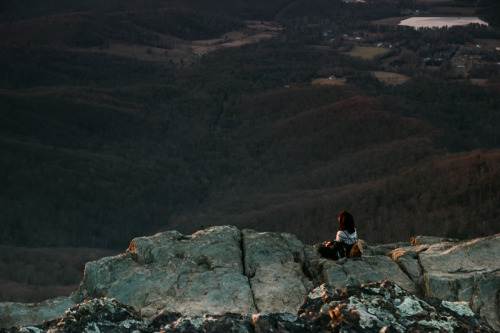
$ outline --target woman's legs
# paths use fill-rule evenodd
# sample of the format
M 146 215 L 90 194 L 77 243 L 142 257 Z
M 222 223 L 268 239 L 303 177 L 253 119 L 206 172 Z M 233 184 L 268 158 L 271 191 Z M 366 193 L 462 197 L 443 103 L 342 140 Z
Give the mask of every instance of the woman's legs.
M 339 258 L 339 252 L 334 244 L 327 246 L 322 245 L 318 247 L 318 251 L 323 257 L 335 260 L 338 260 Z

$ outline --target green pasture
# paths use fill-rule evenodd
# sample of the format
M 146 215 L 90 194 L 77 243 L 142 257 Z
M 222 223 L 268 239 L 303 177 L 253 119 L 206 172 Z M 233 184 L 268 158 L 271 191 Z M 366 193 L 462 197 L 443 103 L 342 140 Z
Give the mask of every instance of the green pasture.
M 351 56 L 360 57 L 364 59 L 372 59 L 377 56 L 385 54 L 389 52 L 389 49 L 380 47 L 379 47 L 354 46 L 353 49 L 346 53 L 347 54 Z

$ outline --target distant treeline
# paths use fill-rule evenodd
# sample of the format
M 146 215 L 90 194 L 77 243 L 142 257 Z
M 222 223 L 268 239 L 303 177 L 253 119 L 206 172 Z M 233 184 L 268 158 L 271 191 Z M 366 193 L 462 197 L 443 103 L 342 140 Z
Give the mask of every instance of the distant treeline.
M 133 1 L 110 0 L 105 3 L 95 0 L 76 0 L 69 3 L 63 0 L 56 0 L 42 7 L 36 0 L 20 0 L 16 1 L 8 0 L 3 3 L 3 12 L 1 18 L 6 21 L 11 21 L 36 18 L 56 14 L 67 14 L 77 12 L 94 12 L 99 14 L 144 12 L 162 9 L 176 10 L 180 8 L 220 14 L 229 17 L 236 17 L 242 19 L 265 20 L 288 18 L 313 19 L 331 17 L 347 19 L 352 18 L 361 18 L 367 20 L 400 15 L 399 8 L 417 8 L 422 9 L 426 8 L 425 4 L 416 4 L 411 1 L 391 0 L 379 0 L 375 6 L 366 6 L 362 4 L 347 4 L 340 0 L 262 0 L 249 2 L 244 0 L 237 0 L 231 1 L 221 0 L 208 2 L 203 0 L 145 0 L 139 4 Z

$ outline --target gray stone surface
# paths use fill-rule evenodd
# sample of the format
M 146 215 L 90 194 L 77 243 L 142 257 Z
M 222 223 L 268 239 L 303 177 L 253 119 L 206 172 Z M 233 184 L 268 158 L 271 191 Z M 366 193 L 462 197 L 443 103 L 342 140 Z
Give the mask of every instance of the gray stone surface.
M 476 239 L 460 243 L 440 243 L 430 247 L 420 255 L 420 261 L 426 271 L 440 271 L 452 273 L 479 271 L 490 271 L 500 268 L 500 259 L 498 255 L 500 252 L 500 234 L 498 235 Z
M 428 245 L 437 244 L 445 242 L 459 242 L 459 240 L 455 238 L 438 237 L 434 236 L 426 236 L 418 235 L 420 236 L 412 237 L 410 241 L 412 245 Z
M 489 333 L 494 331 L 484 318 L 472 312 L 466 303 L 442 301 L 434 298 L 425 300 L 419 298 L 389 281 L 380 281 L 374 283 L 348 286 L 343 290 L 324 284 L 309 291 L 299 309 L 294 313 L 278 312 L 247 315 L 229 313 L 220 315 L 184 316 L 179 313 L 162 311 L 152 319 L 143 318 L 133 307 L 108 298 L 92 298 L 69 309 L 63 317 L 48 321 L 42 325 L 33 325 L 5 330 L 0 329 L 2 333 L 50 332 L 67 333 L 84 332 L 183 333 L 190 332 L 203 333 L 226 332 L 248 333 L 281 332 L 307 333 L 344 332 L 479 332 Z
M 338 261 L 328 261 L 323 264 L 323 277 L 325 282 L 339 288 L 343 288 L 348 285 L 360 284 L 383 280 L 390 280 L 406 290 L 413 293 L 417 292 L 417 286 L 389 257 L 377 255 L 375 256 L 364 256 L 360 258 L 348 259 L 342 259 Z
M 395 263 L 397 263 L 401 270 L 408 275 L 408 276 L 416 285 L 420 291 L 420 287 L 422 283 L 423 274 L 422 269 L 419 263 L 418 258 L 418 252 L 425 250 L 429 246 L 416 246 L 414 247 L 409 247 L 399 248 L 394 250 L 390 252 L 392 259 Z
M 126 254 L 99 260 L 86 265 L 84 278 L 75 296 L 82 300 L 88 297 L 110 297 L 139 309 L 143 316 L 152 316 L 163 309 L 180 312 L 187 315 L 199 315 L 208 311 L 215 315 L 227 312 L 246 313 L 256 312 L 248 278 L 244 274 L 241 246 L 241 232 L 235 227 L 225 226 L 206 229 L 189 236 L 184 236 L 176 232 L 164 232 L 151 237 L 141 237 L 133 240 Z
M 412 246 L 409 242 L 374 246 L 364 243 L 365 253 L 362 258 L 334 260 L 322 258 L 314 247 L 302 244 L 293 234 L 239 230 L 232 225 L 207 228 L 191 235 L 183 235 L 175 231 L 164 232 L 153 236 L 135 238 L 126 253 L 87 263 L 84 276 L 79 288 L 73 295 L 34 304 L 0 303 L 0 327 L 24 324 L 39 324 L 44 320 L 61 317 L 66 309 L 88 298 L 108 297 L 136 308 L 141 316 L 150 319 L 162 311 L 166 313 L 180 313 L 184 316 L 199 316 L 205 314 L 216 316 L 229 312 L 244 316 L 257 313 L 295 313 L 311 289 L 325 283 L 336 288 L 387 280 L 412 293 L 470 305 L 473 311 L 484 316 L 495 329 L 500 330 L 499 315 L 500 273 L 500 235 L 462 242 L 436 242 L 436 238 L 419 236 L 420 242 Z
M 465 301 L 471 305 L 472 310 L 484 316 L 494 328 L 500 331 L 499 303 L 500 285 L 500 234 L 459 243 L 440 243 L 430 246 L 426 251 L 419 253 L 419 261 L 423 270 L 423 288 L 425 295 L 449 301 Z
M 0 327 L 7 327 L 13 325 L 18 326 L 23 324 L 26 325 L 39 324 L 46 320 L 65 316 L 65 311 L 76 304 L 70 297 L 59 297 L 57 298 L 51 299 L 38 303 L 22 303 L 6 302 L 0 303 Z
M 284 233 L 280 234 L 274 233 L 260 233 L 250 230 L 243 230 L 243 236 L 245 252 L 245 270 L 250 279 L 256 306 L 259 312 L 295 312 L 302 303 L 308 289 L 313 288 L 313 283 L 307 278 L 302 269 L 305 260 L 304 245 L 293 235 Z

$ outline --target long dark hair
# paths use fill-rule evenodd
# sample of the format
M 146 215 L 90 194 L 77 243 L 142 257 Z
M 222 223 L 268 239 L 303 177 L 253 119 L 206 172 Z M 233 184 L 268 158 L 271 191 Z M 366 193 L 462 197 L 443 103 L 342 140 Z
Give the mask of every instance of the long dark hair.
M 345 230 L 352 234 L 355 230 L 355 226 L 353 216 L 347 211 L 345 210 L 340 213 L 339 218 L 339 230 Z

